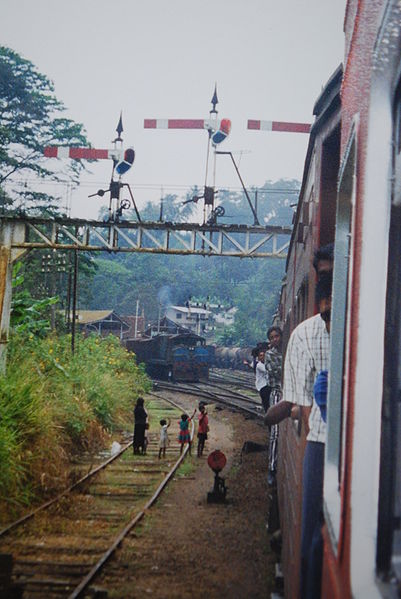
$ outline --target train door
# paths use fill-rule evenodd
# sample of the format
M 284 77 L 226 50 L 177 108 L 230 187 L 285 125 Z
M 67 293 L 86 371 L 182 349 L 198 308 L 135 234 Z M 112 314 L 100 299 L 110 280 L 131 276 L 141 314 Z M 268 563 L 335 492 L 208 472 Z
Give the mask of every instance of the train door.
M 345 425 L 345 411 L 347 386 L 347 353 L 349 334 L 348 328 L 349 292 L 348 283 L 351 277 L 351 267 L 350 258 L 351 248 L 353 207 L 355 203 L 356 155 L 356 133 L 355 128 L 350 138 L 342 168 L 339 174 L 339 184 L 337 202 L 335 248 L 335 257 L 333 277 L 333 289 L 331 327 L 330 336 L 331 342 L 330 365 L 330 374 L 328 396 L 327 436 L 324 481 L 325 518 L 331 537 L 333 547 L 336 547 L 339 540 L 341 519 L 341 494 L 343 459 L 343 429 Z
M 400 593 L 401 583 L 401 82 L 395 97 L 393 117 L 393 185 L 389 242 L 385 332 L 385 360 L 384 373 L 381 436 L 381 458 L 377 558 L 377 567 L 384 580 L 392 579 Z

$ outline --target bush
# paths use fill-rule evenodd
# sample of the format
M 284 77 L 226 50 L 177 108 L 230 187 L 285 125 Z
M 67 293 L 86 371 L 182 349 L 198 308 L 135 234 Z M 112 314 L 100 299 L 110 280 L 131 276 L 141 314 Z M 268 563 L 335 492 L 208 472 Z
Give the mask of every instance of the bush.
M 71 356 L 71 337 L 67 335 L 59 337 L 51 336 L 40 339 L 31 335 L 14 335 L 9 344 L 7 375 L 0 379 L 0 491 L 2 499 L 15 504 L 27 503 L 34 497 L 64 481 L 68 459 L 75 452 L 84 448 L 90 450 L 130 416 L 137 397 L 150 389 L 150 383 L 142 368 L 136 364 L 134 355 L 122 348 L 118 339 L 112 335 L 102 338 L 94 335 L 87 338 L 78 337 L 76 341 L 76 352 Z

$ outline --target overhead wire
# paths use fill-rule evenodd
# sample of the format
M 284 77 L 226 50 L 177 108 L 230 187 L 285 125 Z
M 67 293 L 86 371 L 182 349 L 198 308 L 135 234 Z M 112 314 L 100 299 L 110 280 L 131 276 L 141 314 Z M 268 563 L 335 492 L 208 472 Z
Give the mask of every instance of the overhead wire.
M 168 189 L 185 190 L 194 187 L 201 188 L 200 185 L 193 183 L 188 185 L 171 183 L 172 184 L 158 183 L 134 183 L 134 187 L 138 189 L 145 189 L 159 191 L 162 186 L 164 190 Z M 299 194 L 301 189 L 297 188 L 277 188 L 267 189 L 253 185 L 248 187 L 250 192 L 258 191 L 258 194 L 282 193 Z M 71 186 L 71 192 L 74 187 L 71 182 L 63 181 L 48 181 L 31 179 L 27 179 L 23 182 L 29 184 L 42 185 Z M 80 187 L 93 187 L 99 185 L 104 185 L 104 181 L 98 181 L 82 181 L 76 186 L 76 190 Z M 238 186 L 221 186 L 220 191 L 225 191 L 232 192 L 243 191 L 242 187 Z

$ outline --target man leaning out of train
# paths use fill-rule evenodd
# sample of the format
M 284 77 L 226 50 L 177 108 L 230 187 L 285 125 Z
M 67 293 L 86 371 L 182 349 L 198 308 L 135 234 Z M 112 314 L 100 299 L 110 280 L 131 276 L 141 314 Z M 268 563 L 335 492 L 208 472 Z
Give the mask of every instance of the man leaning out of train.
M 276 424 L 293 413 L 300 406 L 309 413 L 309 427 L 303 465 L 302 512 L 300 593 L 301 599 L 320 598 L 322 553 L 321 527 L 323 520 L 322 509 L 323 487 L 324 447 L 326 437 L 326 425 L 322 417 L 319 407 L 314 399 L 313 388 L 316 377 L 320 372 L 329 369 L 329 339 L 331 308 L 332 273 L 322 273 L 316 285 L 316 302 L 319 308 L 319 313 L 303 322 L 295 328 L 288 343 L 284 367 L 283 400 L 270 408 L 265 417 L 265 424 Z

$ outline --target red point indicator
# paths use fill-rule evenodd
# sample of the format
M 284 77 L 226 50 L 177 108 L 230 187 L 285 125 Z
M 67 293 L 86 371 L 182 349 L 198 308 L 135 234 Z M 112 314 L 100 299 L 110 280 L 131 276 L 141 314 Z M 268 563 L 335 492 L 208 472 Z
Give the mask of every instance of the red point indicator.
M 225 466 L 227 461 L 226 457 L 222 451 L 218 450 L 214 450 L 208 457 L 208 464 L 211 469 L 216 473 L 220 472 Z

